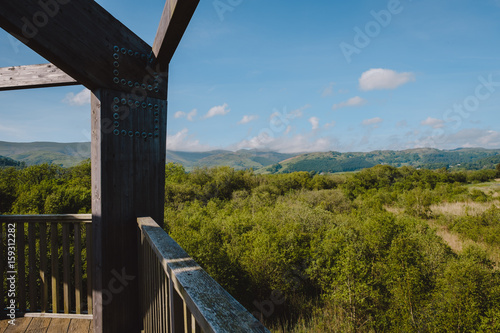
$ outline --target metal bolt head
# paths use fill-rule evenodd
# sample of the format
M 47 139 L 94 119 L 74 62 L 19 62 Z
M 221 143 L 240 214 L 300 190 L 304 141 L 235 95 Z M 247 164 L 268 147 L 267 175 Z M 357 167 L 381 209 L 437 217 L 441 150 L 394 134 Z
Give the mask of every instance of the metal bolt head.
M 122 54 L 126 54 L 127 50 L 124 48 L 122 48 L 121 51 Z
M 120 102 L 120 99 L 118 97 L 114 97 L 113 100 L 114 103 L 116 104 Z

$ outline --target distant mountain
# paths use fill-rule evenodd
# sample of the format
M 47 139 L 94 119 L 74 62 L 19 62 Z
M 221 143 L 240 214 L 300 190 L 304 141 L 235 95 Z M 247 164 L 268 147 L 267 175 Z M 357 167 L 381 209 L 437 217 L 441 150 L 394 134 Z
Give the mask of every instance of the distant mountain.
M 189 171 L 196 167 L 229 166 L 237 170 L 253 168 L 255 170 L 265 167 L 296 156 L 296 154 L 285 154 L 267 151 L 253 150 L 240 150 L 235 152 L 220 150 L 198 153 L 167 151 L 167 162 L 176 162 L 182 164 Z
M 462 148 L 451 150 L 441 150 L 430 148 L 421 148 L 398 151 L 384 150 L 368 152 L 320 152 L 300 154 L 286 154 L 269 151 L 257 150 L 240 150 L 235 152 L 223 150 L 217 150 L 205 152 L 193 152 L 167 151 L 167 162 L 174 162 L 182 164 L 188 172 L 198 167 L 229 166 L 239 170 L 253 168 L 258 173 L 284 173 L 298 171 L 319 172 L 345 172 L 354 171 L 380 164 L 386 164 L 398 167 L 406 165 L 417 167 L 435 169 L 441 167 L 471 169 L 494 168 L 496 164 L 500 163 L 500 149 Z M 31 165 L 45 163 L 51 163 L 69 167 L 77 164 L 86 159 L 90 158 L 90 143 L 61 143 L 45 142 L 23 143 L 12 143 L 0 141 L 0 156 Z M 5 164 L 14 162 L 6 160 Z
M 281 162 L 277 165 L 258 170 L 261 173 L 284 173 L 297 171 L 332 172 L 345 172 L 354 171 L 380 164 L 386 164 L 398 167 L 407 165 L 417 167 L 435 169 L 444 167 L 476 169 L 487 168 L 491 168 L 495 166 L 495 162 L 500 163 L 500 149 L 495 150 L 491 150 L 480 148 L 463 148 L 451 150 L 441 150 L 429 148 L 421 148 L 399 151 L 348 152 L 350 153 L 331 152 L 309 153 L 300 155 Z
M 76 143 L 64 143 L 44 142 L 22 143 L 13 143 L 0 141 L 0 155 L 8 157 L 18 161 L 24 162 L 28 165 L 32 165 L 46 163 L 50 163 L 60 165 L 66 167 L 74 166 L 84 160 L 90 158 L 90 142 Z

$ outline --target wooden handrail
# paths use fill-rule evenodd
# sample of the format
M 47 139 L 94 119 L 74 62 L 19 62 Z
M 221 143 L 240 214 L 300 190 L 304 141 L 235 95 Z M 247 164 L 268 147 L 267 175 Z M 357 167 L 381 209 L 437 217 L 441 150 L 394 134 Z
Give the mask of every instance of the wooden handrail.
M 0 223 L 63 223 L 92 223 L 92 214 L 48 214 L 46 215 L 0 215 Z
M 212 278 L 151 218 L 146 217 L 138 219 L 141 236 L 139 257 L 141 261 L 140 277 L 143 312 L 144 332 L 169 332 L 173 333 L 184 332 L 212 332 L 216 333 L 253 332 L 269 332 L 266 328 Z
M 7 237 L 2 240 L 0 247 L 0 279 L 4 282 L 9 271 L 15 271 L 16 285 L 16 311 L 22 314 L 37 313 L 54 315 L 65 314 L 85 315 L 85 307 L 88 315 L 92 315 L 92 306 L 91 265 L 87 265 L 85 270 L 82 264 L 82 256 L 84 252 L 89 260 L 91 253 L 91 249 L 88 245 L 92 235 L 92 214 L 59 214 L 57 215 L 0 215 L 0 232 L 5 235 L 15 230 L 15 244 L 11 244 L 15 249 L 15 270 L 8 266 L 7 257 L 9 243 Z M 84 290 L 84 274 L 87 274 L 86 295 L 82 297 Z M 3 296 L 0 300 L 0 310 L 4 310 L 6 305 Z M 5 285 L 1 284 L 0 291 L 4 295 L 3 289 Z

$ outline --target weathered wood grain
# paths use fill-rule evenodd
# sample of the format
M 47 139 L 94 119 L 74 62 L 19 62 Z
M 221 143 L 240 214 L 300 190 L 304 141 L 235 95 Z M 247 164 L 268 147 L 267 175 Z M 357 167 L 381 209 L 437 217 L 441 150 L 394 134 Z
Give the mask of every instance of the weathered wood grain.
M 37 65 L 32 65 L 8 67 L 0 68 L 0 91 L 6 90 L 23 89 L 50 87 L 77 85 L 78 82 L 70 76 L 52 64 L 41 64 Z
M 51 318 L 50 321 L 49 325 L 47 328 L 47 332 L 56 333 L 66 333 L 68 330 L 71 320 L 66 319 L 62 318 Z
M 64 223 L 73 223 L 77 222 L 82 223 L 92 223 L 92 214 L 60 214 L 52 215 L 48 214 L 46 215 L 0 215 L 0 223 Z
M 156 61 L 162 68 L 166 69 L 177 48 L 188 25 L 197 7 L 199 0 L 167 0 L 164 8 L 153 46 L 153 51 L 156 57 Z

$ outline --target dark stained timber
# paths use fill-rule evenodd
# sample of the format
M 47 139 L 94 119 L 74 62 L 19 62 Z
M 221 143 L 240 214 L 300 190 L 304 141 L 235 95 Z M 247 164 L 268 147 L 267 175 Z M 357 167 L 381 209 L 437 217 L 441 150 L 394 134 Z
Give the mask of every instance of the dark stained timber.
M 152 48 L 93 0 L 72 1 L 68 0 L 24 1 L 5 0 L 0 2 L 0 26 L 15 37 L 80 83 L 90 89 L 107 88 L 129 92 L 135 89 L 143 89 L 151 96 L 159 98 L 166 98 L 166 80 L 162 80 L 156 87 L 153 77 L 154 70 L 149 67 L 153 61 Z

